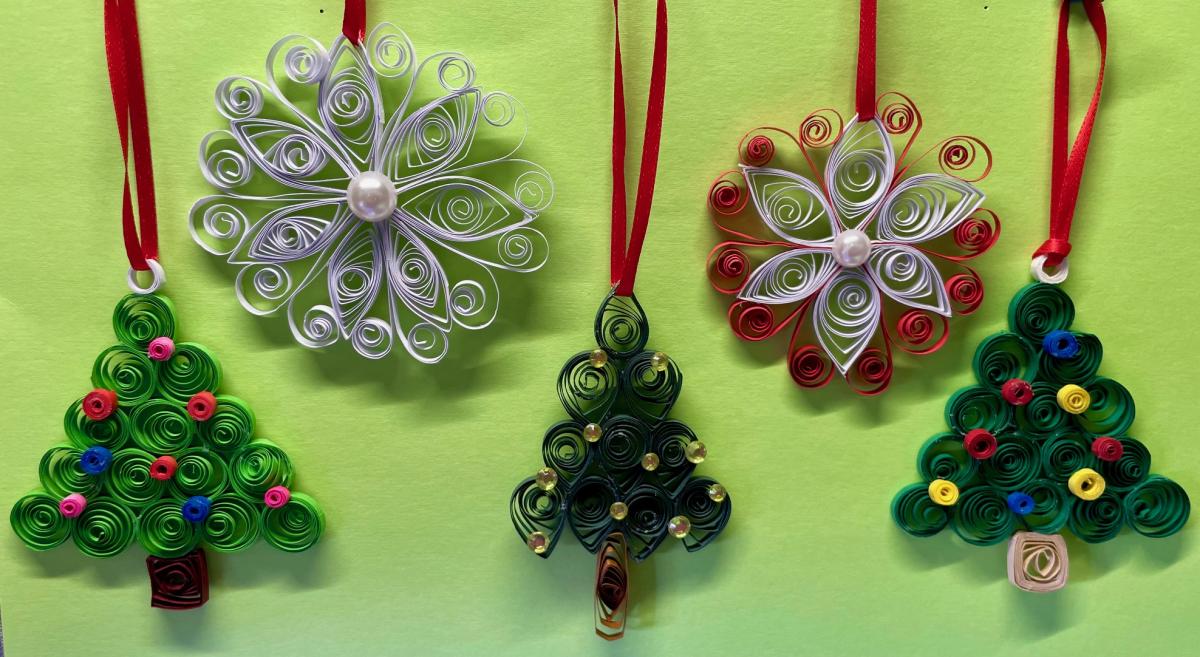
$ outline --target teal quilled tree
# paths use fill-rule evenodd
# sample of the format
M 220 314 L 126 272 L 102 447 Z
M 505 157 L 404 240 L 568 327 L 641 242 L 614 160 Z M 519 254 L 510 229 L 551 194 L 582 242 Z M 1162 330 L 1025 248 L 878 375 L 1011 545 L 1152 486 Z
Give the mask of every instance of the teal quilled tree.
M 175 341 L 177 321 L 173 305 L 164 295 L 129 294 L 117 304 L 112 321 L 118 342 L 99 353 L 92 370 L 92 391 L 69 406 L 65 418 L 66 441 L 47 450 L 37 469 L 41 488 L 22 496 L 14 505 L 9 518 L 14 532 L 31 550 L 46 551 L 70 540 L 80 552 L 93 557 L 114 557 L 135 542 L 146 551 L 153 606 L 171 609 L 197 608 L 208 599 L 207 562 L 202 547 L 218 552 L 241 552 L 261 538 L 275 548 L 293 553 L 315 545 L 324 530 L 324 514 L 314 499 L 293 490 L 294 472 L 291 460 L 279 446 L 255 436 L 255 415 L 243 399 L 219 393 L 221 367 L 213 354 L 199 343 Z
M 571 356 L 558 375 L 558 395 L 569 418 L 549 427 L 542 442 L 543 467 L 515 487 L 509 507 L 516 532 L 534 554 L 548 559 L 567 526 L 585 548 L 597 556 L 595 595 L 596 631 L 601 638 L 616 639 L 623 635 L 628 602 L 629 558 L 639 562 L 650 556 L 669 536 L 680 540 L 689 553 L 707 546 L 723 530 L 731 515 L 731 501 L 724 487 L 713 479 L 694 475 L 695 467 L 707 457 L 707 447 L 685 423 L 668 417 L 682 389 L 682 372 L 664 352 L 646 350 L 650 326 L 636 297 L 610 294 L 595 316 L 596 349 Z
M 1057 286 L 1034 282 L 1017 293 L 1009 307 L 1010 330 L 987 337 L 978 347 L 972 364 L 978 383 L 954 393 L 946 405 L 948 430 L 931 437 L 918 452 L 917 469 L 923 481 L 904 487 L 891 502 L 892 517 L 903 531 L 917 537 L 930 537 L 949 527 L 966 542 L 982 547 L 1009 539 L 1009 579 L 1023 590 L 1050 591 L 1066 585 L 1068 570 L 1066 547 L 1060 532 L 1069 530 L 1085 543 L 1101 543 L 1117 537 L 1125 526 L 1151 539 L 1167 537 L 1182 529 L 1190 514 L 1190 500 L 1181 485 L 1151 471 L 1151 456 L 1148 447 L 1129 433 L 1135 416 L 1133 395 L 1121 384 L 1100 374 L 1102 344 L 1096 336 L 1073 329 L 1075 308 L 1069 296 Z

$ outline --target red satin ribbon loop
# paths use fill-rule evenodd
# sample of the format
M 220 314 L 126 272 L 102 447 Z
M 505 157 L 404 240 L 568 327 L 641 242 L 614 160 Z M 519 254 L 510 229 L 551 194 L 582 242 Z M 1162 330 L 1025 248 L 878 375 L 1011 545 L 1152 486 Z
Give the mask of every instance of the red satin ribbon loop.
M 1051 267 L 1059 266 L 1071 249 L 1069 238 L 1088 149 L 1101 96 L 1107 55 L 1107 29 L 1105 16 L 1101 0 L 1082 0 L 1082 4 L 1099 43 L 1100 61 L 1096 85 L 1088 108 L 1069 154 L 1067 148 L 1070 83 L 1070 49 L 1068 39 L 1068 27 L 1073 0 L 1062 0 L 1058 30 L 1053 107 L 1052 166 L 1049 238 L 1034 252 L 1034 257 L 1046 256 L 1046 264 Z
M 639 261 L 646 234 L 653 196 L 660 145 L 667 65 L 667 23 L 666 0 L 657 0 L 654 46 L 641 161 L 631 230 L 626 245 L 627 206 L 625 196 L 625 163 L 626 121 L 618 21 L 614 20 L 614 28 L 617 33 L 614 49 L 614 87 L 612 165 L 613 189 L 612 204 L 610 278 L 618 295 L 627 296 L 632 294 Z M 613 0 L 614 18 L 619 19 L 618 0 Z
M 855 109 L 859 120 L 869 120 L 875 117 L 876 87 L 876 42 L 877 0 L 861 0 L 860 7 L 859 46 L 857 68 Z
M 366 0 L 345 0 L 342 31 L 345 37 L 356 45 L 361 44 L 365 37 L 366 23 Z
M 122 206 L 122 225 L 125 248 L 130 265 L 136 270 L 145 271 L 149 269 L 148 259 L 158 259 L 157 221 L 147 109 L 135 4 L 133 0 L 104 0 L 104 27 L 106 58 L 124 165 L 124 180 Z M 130 147 L 131 140 L 137 195 L 137 217 L 133 206 L 129 173 Z

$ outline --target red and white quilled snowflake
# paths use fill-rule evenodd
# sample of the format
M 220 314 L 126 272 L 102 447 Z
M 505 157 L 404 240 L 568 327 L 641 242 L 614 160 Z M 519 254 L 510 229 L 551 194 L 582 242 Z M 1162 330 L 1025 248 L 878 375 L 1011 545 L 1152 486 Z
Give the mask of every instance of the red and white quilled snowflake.
M 738 337 L 753 341 L 768 339 L 794 323 L 788 355 L 789 372 L 801 387 L 821 387 L 838 371 L 858 393 L 878 394 L 888 387 L 892 373 L 892 346 L 917 355 L 934 352 L 947 341 L 949 316 L 974 312 L 982 301 L 983 285 L 976 272 L 962 263 L 990 249 L 1001 229 L 996 214 L 981 207 L 985 195 L 973 185 L 991 172 L 991 153 L 979 139 L 966 136 L 951 136 L 909 159 L 922 122 L 914 103 L 902 94 L 890 93 L 879 97 L 877 118 L 844 122 L 835 110 L 821 109 L 804 118 L 797 135 L 765 126 L 745 135 L 739 147 L 740 168 L 723 174 L 710 188 L 709 201 L 718 228 L 734 237 L 717 245 L 709 255 L 709 278 L 719 292 L 736 296 L 729 309 L 730 324 Z

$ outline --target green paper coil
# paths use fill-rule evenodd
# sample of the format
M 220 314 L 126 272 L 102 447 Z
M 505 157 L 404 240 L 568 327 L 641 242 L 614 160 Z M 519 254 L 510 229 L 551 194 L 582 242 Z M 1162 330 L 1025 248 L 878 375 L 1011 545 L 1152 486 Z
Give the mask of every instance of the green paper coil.
M 174 355 L 162 364 L 159 371 L 159 384 L 162 395 L 171 400 L 185 404 L 195 394 L 202 391 L 215 392 L 219 386 L 221 375 L 219 364 L 211 352 L 199 344 L 188 342 L 176 343 Z
M 43 488 L 52 495 L 60 499 L 72 493 L 78 493 L 89 499 L 101 490 L 104 475 L 94 476 L 87 474 L 82 468 L 80 461 L 82 450 L 66 445 L 58 445 L 45 452 L 39 463 L 39 479 Z
M 207 420 L 199 424 L 199 433 L 209 448 L 223 452 L 235 451 L 250 442 L 255 426 L 255 417 L 249 406 L 239 398 L 227 395 L 216 395 L 217 406 L 213 415 Z
M 1007 427 L 1011 420 L 1011 408 L 1000 396 L 981 386 L 972 386 L 957 391 L 946 404 L 946 422 L 954 432 L 964 436 L 969 430 L 978 428 L 985 429 L 994 434 L 998 434 Z
M 199 543 L 201 533 L 199 523 L 193 523 L 184 518 L 181 512 L 181 502 L 175 499 L 165 498 L 154 503 L 144 509 L 139 516 L 136 533 L 138 541 L 146 552 L 155 556 L 170 558 L 182 556 L 194 549 Z
M 10 523 L 14 532 L 25 545 L 34 550 L 41 551 L 48 550 L 62 544 L 72 532 L 70 523 L 59 511 L 59 500 L 42 491 L 35 491 L 27 494 L 19 499 L 14 505 L 10 513 Z
M 1123 501 L 1125 516 L 1129 526 L 1142 535 L 1153 538 L 1162 538 L 1177 533 L 1188 520 L 1190 513 L 1190 499 L 1182 487 L 1168 478 L 1156 475 L 1149 478 L 1127 494 Z
M 1023 491 L 1033 498 L 1035 503 L 1033 511 L 1022 518 L 1029 529 L 1042 533 L 1051 534 L 1059 532 L 1068 522 L 1074 497 L 1068 493 L 1061 483 L 1043 479 L 1039 479 L 1025 486 Z
M 973 361 L 973 368 L 978 381 L 983 385 L 998 391 L 1006 381 L 1014 378 L 1032 381 L 1036 374 L 1035 366 L 1037 362 L 1035 349 L 1030 343 L 1019 335 L 1009 332 L 1003 332 L 985 338 L 977 348 Z
M 1100 462 L 1098 470 L 1105 480 L 1106 488 L 1115 492 L 1127 491 L 1144 481 L 1150 475 L 1151 457 L 1149 450 L 1139 441 L 1130 437 L 1123 437 L 1119 439 L 1123 449 L 1122 456 L 1115 462 L 1106 461 Z
M 1086 387 L 1091 399 L 1088 409 L 1077 417 L 1080 427 L 1094 435 L 1106 435 L 1113 436 L 1124 434 L 1133 423 L 1135 414 L 1134 400 L 1126 388 L 1114 380 L 1101 377 Z
M 118 396 L 119 404 L 126 406 L 136 406 L 145 402 L 153 395 L 158 381 L 157 368 L 147 355 L 129 345 L 119 344 L 105 349 L 97 358 L 93 367 L 92 382 L 95 387 L 115 391 Z
M 262 521 L 263 536 L 268 543 L 281 550 L 295 552 L 306 550 L 318 541 L 324 530 L 325 518 L 322 510 L 313 498 L 301 493 L 292 493 L 289 502 L 281 508 L 268 508 L 263 512 Z
M 1041 444 L 1041 464 L 1044 475 L 1049 478 L 1061 482 L 1067 481 L 1071 475 L 1081 468 L 1096 468 L 1098 460 L 1091 450 L 1091 441 L 1078 433 L 1068 432 L 1049 437 Z
M 148 453 L 136 448 L 127 448 L 113 453 L 113 459 L 107 474 L 107 492 L 113 497 L 128 506 L 134 508 L 140 508 L 161 498 L 167 489 L 166 482 L 155 479 L 149 475 L 149 469 L 155 457 Z
M 214 498 L 226 490 L 229 478 L 228 468 L 220 455 L 205 448 L 193 448 L 184 451 L 176 456 L 177 469 L 169 484 L 171 495 L 181 499 L 196 496 Z
M 256 501 L 261 499 L 267 490 L 275 486 L 290 487 L 293 475 L 293 467 L 285 452 L 273 443 L 263 440 L 250 443 L 235 452 L 230 461 L 230 481 L 237 492 Z
M 1070 427 L 1071 423 L 1070 415 L 1059 406 L 1057 399 L 1058 386 L 1039 381 L 1032 384 L 1033 396 L 1029 403 L 1015 409 L 1015 419 L 1018 427 L 1022 432 L 1032 436 L 1042 436 L 1059 432 Z
M 950 516 L 946 508 L 935 503 L 930 499 L 927 484 L 916 483 L 908 485 L 896 494 L 891 505 L 891 515 L 897 526 L 907 534 L 917 537 L 927 537 L 935 535 L 947 526 Z
M 951 481 L 961 488 L 974 478 L 977 472 L 979 462 L 968 454 L 961 436 L 950 433 L 944 433 L 933 436 L 923 444 L 917 456 L 917 470 L 926 482 L 931 482 L 937 478 Z
M 980 469 L 983 479 L 992 486 L 1004 491 L 1012 491 L 1019 490 L 1039 476 L 1041 469 L 1038 446 L 1025 436 L 1017 434 L 999 436 L 995 453 L 983 462 Z
M 203 542 L 212 549 L 221 552 L 234 552 L 242 550 L 253 544 L 259 537 L 262 523 L 261 510 L 264 506 L 255 503 L 233 492 L 229 492 L 214 498 L 208 515 L 203 524 Z
M 156 455 L 175 454 L 187 448 L 192 442 L 196 434 L 195 422 L 183 406 L 164 399 L 152 399 L 134 410 L 132 416 L 132 441 L 143 450 Z
M 985 546 L 1000 543 L 1009 537 L 1015 529 L 1015 517 L 1009 508 L 1005 498 L 991 486 L 976 486 L 962 492 L 954 508 L 953 521 L 954 531 L 965 541 L 976 546 Z
M 1034 283 L 1020 290 L 1010 303 L 1009 322 L 1012 329 L 1039 346 L 1046 334 L 1056 330 L 1068 330 L 1074 319 L 1074 305 L 1068 295 L 1056 286 L 1042 283 Z
M 84 511 L 74 522 L 71 533 L 75 544 L 82 553 L 92 557 L 107 558 L 119 554 L 132 542 L 137 531 L 138 522 L 131 510 L 116 500 L 108 499 L 101 499 L 93 501 L 89 501 Z
M 90 419 L 82 410 L 82 398 L 71 404 L 64 417 L 64 426 L 65 432 L 72 444 L 81 449 L 98 445 L 113 451 L 122 448 L 130 435 L 129 416 L 120 408 L 103 420 L 97 421 Z
M 1080 348 L 1079 354 L 1071 358 L 1056 358 L 1043 350 L 1040 356 L 1038 372 L 1042 378 L 1053 382 L 1059 386 L 1070 384 L 1085 386 L 1095 378 L 1101 364 L 1103 349 L 1100 340 L 1094 335 L 1083 333 L 1073 333 Z
M 140 349 L 145 349 L 152 340 L 158 337 L 174 338 L 176 319 L 173 305 L 168 298 L 157 295 L 129 294 L 118 303 L 114 311 L 113 326 L 115 334 L 121 342 Z
M 1124 513 L 1120 498 L 1114 493 L 1106 489 L 1100 497 L 1090 501 L 1078 499 L 1073 503 L 1069 519 L 1069 528 L 1080 539 L 1089 543 L 1101 543 L 1115 538 L 1119 533 L 1124 523 Z

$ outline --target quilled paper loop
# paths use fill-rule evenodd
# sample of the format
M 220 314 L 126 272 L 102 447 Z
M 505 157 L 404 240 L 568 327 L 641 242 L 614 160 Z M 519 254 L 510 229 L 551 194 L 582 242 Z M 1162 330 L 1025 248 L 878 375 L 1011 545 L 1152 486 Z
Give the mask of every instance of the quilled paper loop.
M 996 394 L 981 386 L 971 386 L 957 391 L 948 402 L 946 408 L 946 420 L 951 429 L 957 433 L 963 434 L 972 429 L 985 429 L 994 434 L 998 434 L 1005 429 L 1011 420 L 1012 414 L 1011 408 Z
M 159 389 L 165 398 L 185 405 L 194 394 L 204 391 L 218 390 L 221 378 L 221 369 L 214 355 L 199 344 L 188 342 L 177 343 L 174 355 L 167 361 L 161 364 L 159 371 Z
M 132 441 L 140 448 L 153 454 L 164 454 L 180 452 L 191 445 L 196 435 L 196 424 L 181 405 L 164 399 L 152 399 L 132 410 Z
M 610 514 L 611 506 L 620 499 L 620 494 L 610 481 L 598 476 L 589 476 L 577 482 L 570 497 L 568 508 L 569 523 L 572 531 L 583 546 L 590 552 L 595 553 L 603 543 L 605 538 L 616 526 L 616 521 Z
M 1078 425 L 1084 430 L 1094 435 L 1119 435 L 1127 432 L 1134 420 L 1135 414 L 1134 400 L 1128 390 L 1121 384 L 1111 379 L 1099 377 L 1086 387 L 1089 398 L 1087 409 L 1077 416 Z
M 542 453 L 544 463 L 555 470 L 568 486 L 586 470 L 590 461 L 591 452 L 583 435 L 583 427 L 574 421 L 563 421 L 554 425 L 547 431 L 543 440 Z
M 1123 499 L 1125 517 L 1130 527 L 1142 535 L 1153 538 L 1161 538 L 1176 534 L 1184 525 L 1190 516 L 1190 500 L 1187 494 L 1179 484 L 1165 477 L 1156 475 L 1150 477 L 1130 491 Z
M 649 337 L 649 323 L 644 311 L 633 294 L 627 297 L 616 295 L 614 289 L 604 301 L 596 315 L 594 332 L 597 344 L 612 355 L 619 358 L 628 358 L 644 350 Z
M 1074 320 L 1075 312 L 1072 300 L 1057 286 L 1041 283 L 1033 283 L 1020 290 L 1010 303 L 1009 316 L 1010 327 L 1035 344 L 1040 344 L 1047 334 L 1055 330 L 1068 330 Z
M 18 538 L 31 549 L 39 551 L 48 550 L 62 544 L 71 534 L 71 523 L 59 512 L 59 501 L 53 496 L 42 491 L 34 491 L 23 496 L 15 503 L 10 513 L 10 524 Z
M 1091 402 L 1090 394 L 1083 387 L 1073 384 L 1068 384 L 1060 387 L 1056 394 L 1056 399 L 1059 406 L 1065 411 L 1073 415 L 1078 415 L 1088 410 Z
M 1047 534 L 1052 534 L 1061 530 L 1068 522 L 1074 498 L 1065 491 L 1060 483 L 1044 479 L 1039 479 L 1025 485 L 1025 492 L 1033 498 L 1034 502 L 1033 511 L 1023 517 L 1023 522 L 1032 530 Z
M 216 410 L 210 418 L 198 426 L 198 432 L 205 445 L 211 449 L 224 453 L 232 452 L 249 443 L 253 435 L 255 424 L 255 416 L 249 405 L 239 398 L 229 395 L 216 395 L 217 403 Z
M 183 556 L 196 547 L 200 539 L 200 529 L 198 525 L 187 520 L 181 513 L 179 499 L 164 498 L 144 508 L 138 518 L 136 535 L 139 543 L 147 553 L 155 556 L 171 558 Z
M 1047 535 L 1034 532 L 1018 531 L 1012 538 L 1009 545 L 1007 557 L 1008 575 L 1010 582 L 1020 590 L 1035 592 L 1050 592 L 1062 589 L 1066 585 L 1069 575 L 1069 562 L 1067 549 L 1063 537 L 1059 535 Z
M 1038 447 L 1031 440 L 1020 434 L 1008 434 L 999 437 L 996 451 L 993 456 L 981 463 L 980 472 L 985 482 L 998 489 L 1009 491 L 1018 490 L 1038 477 L 1041 465 Z
M 60 499 L 72 493 L 78 493 L 90 498 L 100 491 L 104 480 L 104 476 L 93 476 L 84 471 L 79 460 L 83 451 L 66 445 L 59 445 L 45 452 L 39 463 L 39 479 L 43 488 L 53 496 Z
M 836 372 L 833 363 L 819 346 L 813 345 L 803 345 L 791 350 L 788 357 L 788 369 L 794 381 L 802 387 L 811 388 L 818 388 L 827 384 Z
M 84 450 L 80 457 L 80 464 L 83 471 L 89 475 L 95 476 L 100 475 L 108 469 L 112 461 L 112 452 L 108 449 L 102 446 L 94 445 Z
M 277 485 L 291 486 L 293 471 L 292 463 L 285 452 L 273 443 L 265 440 L 257 440 L 246 445 L 235 452 L 230 459 L 230 480 L 234 489 L 241 494 L 254 499 L 260 499 L 267 489 Z
M 1116 492 L 1128 491 L 1144 481 L 1150 475 L 1151 461 L 1150 453 L 1143 443 L 1131 437 L 1123 437 L 1119 439 L 1122 447 L 1122 456 L 1114 462 L 1101 461 L 1096 468 L 1104 478 L 1108 488 Z
M 1049 435 L 1071 428 L 1071 416 L 1062 409 L 1057 398 L 1058 389 L 1054 385 L 1039 381 L 1031 386 L 1032 396 L 1028 403 L 1015 408 L 1014 415 L 1017 426 L 1021 431 L 1029 435 Z
M 744 188 L 744 183 L 740 171 L 735 172 L 728 172 L 713 182 L 709 190 L 708 198 L 709 206 L 717 213 L 728 216 L 738 214 L 744 209 L 749 199 L 749 194 Z
M 692 479 L 685 485 L 676 501 L 675 514 L 686 516 L 690 521 L 690 528 L 683 540 L 685 549 L 690 552 L 703 548 L 716 538 L 724 529 L 731 515 L 731 498 L 727 493 L 719 502 L 712 499 L 709 493 L 709 487 L 717 483 L 714 479 L 703 477 L 697 477 Z
M 615 416 L 604 423 L 602 437 L 597 445 L 600 460 L 610 473 L 636 468 L 650 447 L 650 429 L 643 421 L 631 416 Z
M 678 495 L 688 483 L 696 465 L 689 457 L 689 446 L 698 442 L 698 438 L 689 426 L 679 420 L 668 420 L 661 423 L 652 431 L 650 449 L 660 457 L 660 464 L 656 471 L 656 483 L 673 495 Z
M 1102 475 L 1090 468 L 1082 468 L 1070 476 L 1067 482 L 1069 491 L 1082 501 L 1094 501 L 1104 493 L 1106 488 L 1106 483 Z
M 1074 339 L 1078 349 L 1076 354 L 1070 357 L 1057 357 L 1046 351 L 1042 351 L 1039 362 L 1039 370 L 1045 379 L 1061 385 L 1072 384 L 1086 385 L 1093 381 L 1099 370 L 1103 354 L 1103 348 L 1098 338 L 1094 335 L 1082 333 L 1068 333 Z
M 654 485 L 643 485 L 630 492 L 625 501 L 629 510 L 624 524 L 628 532 L 631 555 L 636 561 L 642 561 L 655 551 L 667 535 L 666 529 L 669 520 L 673 517 L 674 505 L 666 492 Z
M 527 543 L 534 534 L 540 535 L 544 540 L 534 552 L 538 556 L 544 558 L 549 557 L 557 543 L 566 522 L 567 514 L 566 508 L 567 500 L 562 489 L 558 487 L 549 490 L 541 489 L 531 477 L 521 482 L 515 489 L 510 499 L 510 516 L 520 540 Z
M 1033 380 L 1036 374 L 1037 356 L 1033 346 L 1025 339 L 1014 333 L 1005 332 L 992 335 L 982 341 L 976 349 L 973 364 L 975 375 L 980 383 L 998 392 L 1006 381 L 1013 379 Z
M 1047 478 L 1063 483 L 1074 473 L 1083 468 L 1096 468 L 1098 461 L 1091 451 L 1088 439 L 1080 434 L 1072 432 L 1065 432 L 1045 438 L 1040 447 L 1042 471 Z
M 99 558 L 107 558 L 119 554 L 134 540 L 138 525 L 138 520 L 130 509 L 116 500 L 100 499 L 91 502 L 80 516 L 74 520 L 71 530 L 72 539 L 80 552 L 86 555 Z
M 958 486 L 951 481 L 939 479 L 934 479 L 927 488 L 928 496 L 934 503 L 944 507 L 950 507 L 957 503 L 960 496 L 960 492 Z
M 927 484 L 915 483 L 902 488 L 893 499 L 891 506 L 891 513 L 894 521 L 905 532 L 913 536 L 922 537 L 934 536 L 948 525 L 950 517 L 947 508 L 934 503 L 928 495 Z
M 1076 500 L 1073 504 L 1069 520 L 1069 529 L 1080 539 L 1088 543 L 1100 543 L 1110 540 L 1118 535 L 1124 523 L 1124 511 L 1119 497 L 1111 491 L 1106 491 L 1100 496 L 1092 501 Z
M 205 545 L 213 550 L 221 552 L 234 552 L 242 550 L 253 544 L 260 536 L 262 520 L 262 507 L 236 493 L 228 492 L 215 497 L 202 527 L 202 538 Z
M 977 486 L 963 491 L 953 511 L 953 529 L 965 541 L 971 544 L 981 546 L 997 544 L 1007 539 L 1015 529 L 1016 517 L 1008 507 L 1006 499 L 989 486 Z
M 129 419 L 125 411 L 119 408 L 103 420 L 96 421 L 87 417 L 82 408 L 82 398 L 71 404 L 64 417 L 64 429 L 72 444 L 82 449 L 95 445 L 102 446 L 115 451 L 124 445 L 130 434 Z
M 114 310 L 113 319 L 114 332 L 120 341 L 132 347 L 142 350 L 146 349 L 151 341 L 159 337 L 174 338 L 176 324 L 176 317 L 173 305 L 169 299 L 163 296 L 152 294 L 128 294 L 118 302 Z
M 204 448 L 193 448 L 181 452 L 177 457 L 177 469 L 169 484 L 170 493 L 175 497 L 183 499 L 195 496 L 214 498 L 228 487 L 229 476 L 228 469 L 223 459 L 216 453 Z
M 116 391 L 122 405 L 135 406 L 146 402 L 154 392 L 157 384 L 158 368 L 142 351 L 125 344 L 118 344 L 105 349 L 97 358 L 93 367 L 92 382 L 95 387 Z
M 324 531 L 325 519 L 322 509 L 311 497 L 302 493 L 293 493 L 287 504 L 279 508 L 267 508 L 262 515 L 262 536 L 269 544 L 283 551 L 294 552 L 306 550 L 319 540 Z
M 166 282 L 166 277 L 165 270 L 156 258 L 146 258 L 146 264 L 148 265 L 151 276 L 151 282 L 144 286 L 139 283 L 139 271 L 131 266 L 127 271 L 126 283 L 132 292 L 137 295 L 151 295 L 161 288 Z
M 560 372 L 558 380 L 558 394 L 564 409 L 574 418 L 582 423 L 597 422 L 603 419 L 616 401 L 620 390 L 619 372 L 616 364 L 610 360 L 598 368 L 591 363 L 591 352 L 582 352 L 569 359 Z
M 942 479 L 951 481 L 961 487 L 970 482 L 976 475 L 978 468 L 978 462 L 968 451 L 961 436 L 951 433 L 944 433 L 933 436 L 923 444 L 917 456 L 917 469 L 922 478 L 927 481 Z
M 655 357 L 659 352 L 644 351 L 629 358 L 622 370 L 621 385 L 628 411 L 644 421 L 661 421 L 667 416 L 681 393 L 683 382 L 683 375 L 674 362 L 668 357 L 665 368 L 655 364 Z
M 114 452 L 113 461 L 108 473 L 108 491 L 113 497 L 126 505 L 136 509 L 146 505 L 162 497 L 168 488 L 166 483 L 150 476 L 150 467 L 155 458 L 150 454 L 135 448 L 128 448 Z

